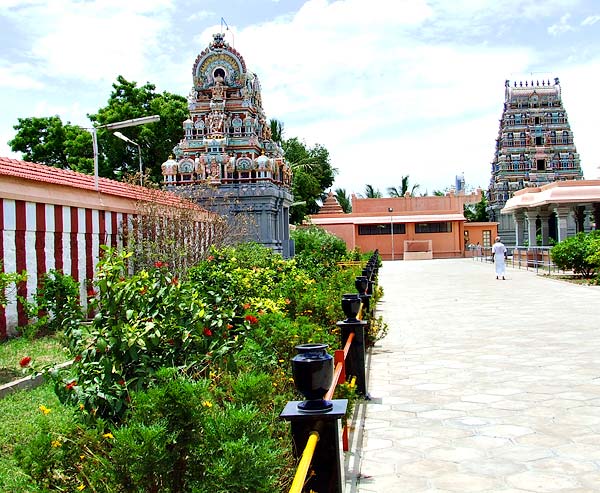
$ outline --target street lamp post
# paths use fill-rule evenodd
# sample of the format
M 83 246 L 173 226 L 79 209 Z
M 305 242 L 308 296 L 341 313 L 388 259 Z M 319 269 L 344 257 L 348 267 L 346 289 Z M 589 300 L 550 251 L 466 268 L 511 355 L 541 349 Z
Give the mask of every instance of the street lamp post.
M 118 131 L 113 133 L 113 135 L 126 142 L 133 145 L 137 146 L 138 150 L 139 160 L 140 184 L 141 186 L 143 186 L 143 169 L 142 164 L 141 145 L 136 142 L 135 142 L 124 135 L 120 132 Z
M 392 262 L 395 258 L 394 251 L 394 239 L 393 222 L 393 218 L 392 214 L 394 209 L 390 207 L 389 206 L 388 211 L 390 214 L 390 219 L 391 239 L 391 248 Z
M 92 127 L 90 131 L 92 135 L 94 159 L 94 179 L 96 192 L 99 188 L 98 179 L 98 154 L 97 131 L 98 128 L 104 128 L 109 130 L 113 130 L 150 123 L 158 122 L 160 119 L 160 115 L 153 115 L 151 116 L 138 118 L 102 125 L 96 127 Z M 140 166 L 141 164 L 141 152 L 140 154 Z

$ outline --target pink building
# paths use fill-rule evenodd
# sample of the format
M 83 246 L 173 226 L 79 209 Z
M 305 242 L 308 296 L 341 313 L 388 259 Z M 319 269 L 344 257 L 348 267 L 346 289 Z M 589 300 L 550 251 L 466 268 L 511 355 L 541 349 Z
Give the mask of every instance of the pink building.
M 456 195 L 452 192 L 444 196 L 413 197 L 408 194 L 404 197 L 394 198 L 365 199 L 352 196 L 352 213 L 344 213 L 331 192 L 319 213 L 310 217 L 311 223 L 322 227 L 345 241 L 349 249 L 359 248 L 363 252 L 378 249 L 384 260 L 443 258 L 461 257 L 465 255 L 466 245 L 479 243 L 483 246 L 490 245 L 497 233 L 497 223 L 467 223 L 463 214 L 463 205 L 481 201 L 481 191 L 467 195 Z

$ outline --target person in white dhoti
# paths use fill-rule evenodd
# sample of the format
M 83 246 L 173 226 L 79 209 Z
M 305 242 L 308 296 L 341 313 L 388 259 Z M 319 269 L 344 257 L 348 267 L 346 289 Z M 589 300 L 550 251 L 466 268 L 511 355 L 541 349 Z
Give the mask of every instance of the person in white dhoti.
M 496 279 L 499 279 L 499 276 L 502 276 L 502 280 L 505 280 L 505 260 L 507 253 L 507 249 L 501 241 L 500 237 L 496 237 L 494 245 L 492 247 L 492 254 L 495 265 Z

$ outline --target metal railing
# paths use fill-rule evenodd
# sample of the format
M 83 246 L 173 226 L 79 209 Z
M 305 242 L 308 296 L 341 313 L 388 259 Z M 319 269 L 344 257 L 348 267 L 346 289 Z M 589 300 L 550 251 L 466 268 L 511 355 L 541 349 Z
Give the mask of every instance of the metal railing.
M 303 414 L 295 409 L 293 401 L 288 403 L 280 417 L 290 421 L 296 456 L 300 455 L 297 445 L 304 444 L 299 463 L 289 493 L 301 493 L 305 487 L 317 491 L 328 491 L 338 493 L 343 492 L 343 466 L 340 460 L 339 434 L 338 421 L 346 414 L 347 400 L 333 401 L 332 410 L 311 414 Z M 371 317 L 370 297 L 377 279 L 379 255 L 377 250 L 362 271 L 363 275 L 356 278 L 355 284 L 359 295 L 344 295 L 342 303 L 347 319 L 336 323 L 340 330 L 343 349 L 334 352 L 334 368 L 331 384 L 324 397 L 324 401 L 330 401 L 333 397 L 337 386 L 346 382 L 347 375 L 352 375 L 351 384 L 356 386 L 357 393 L 368 399 L 365 362 L 366 332 L 369 322 L 362 319 Z M 348 434 L 347 425 L 342 428 L 342 450 L 348 451 Z M 349 299 L 355 302 L 357 297 L 361 299 L 358 311 L 352 312 L 353 303 L 343 303 Z M 313 472 L 309 475 L 310 467 L 314 459 Z M 323 443 L 317 448 L 318 441 Z
M 548 246 L 535 246 L 531 247 L 525 246 L 517 246 L 513 247 L 507 247 L 507 260 L 506 264 L 514 268 L 529 270 L 533 270 L 537 273 L 547 273 L 549 274 L 563 272 L 553 262 L 550 254 L 552 247 Z M 474 246 L 468 247 L 474 261 L 489 262 L 493 262 L 492 247 L 485 247 L 478 249 Z

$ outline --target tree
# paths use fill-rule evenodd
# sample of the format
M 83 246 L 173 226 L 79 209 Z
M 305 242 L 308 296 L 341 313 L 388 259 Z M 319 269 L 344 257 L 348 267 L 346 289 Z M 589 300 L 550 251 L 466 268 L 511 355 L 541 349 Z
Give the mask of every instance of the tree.
M 489 222 L 489 216 L 487 210 L 488 203 L 484 193 L 482 195 L 480 201 L 475 204 L 464 204 L 463 209 L 464 215 L 468 222 Z
M 59 116 L 44 117 L 18 118 L 18 124 L 13 127 L 17 132 L 15 136 L 8 144 L 14 152 L 21 152 L 24 160 L 61 168 L 90 173 L 93 169 L 93 152 L 91 134 L 86 130 L 68 123 L 64 125 Z
M 171 153 L 183 135 L 182 123 L 189 115 L 186 98 L 167 92 L 158 95 L 155 91 L 155 85 L 148 83 L 138 88 L 136 82 L 129 82 L 123 76 L 118 76 L 106 106 L 98 110 L 97 114 L 89 115 L 90 120 L 100 125 L 158 114 L 161 119 L 156 123 L 125 128 L 122 133 L 141 146 L 142 154 L 142 161 L 150 177 L 158 182 L 162 179 L 161 164 Z M 99 159 L 100 175 L 117 178 L 138 172 L 139 167 L 138 149 L 129 147 L 126 143 L 110 135 L 110 132 L 104 129 L 98 129 Z
M 162 180 L 161 165 L 171 152 L 183 135 L 182 123 L 188 116 L 187 100 L 183 97 L 166 92 L 157 95 L 154 85 L 148 83 L 138 88 L 136 83 L 128 81 L 119 75 L 107 104 L 96 113 L 88 116 L 97 126 L 157 114 L 162 118 L 159 123 L 125 128 L 121 132 L 140 145 L 142 152 L 142 160 L 148 174 L 156 181 Z M 36 118 L 19 118 L 16 126 L 17 134 L 9 143 L 13 152 L 21 152 L 25 160 L 62 168 L 88 173 L 93 173 L 93 151 L 91 134 L 86 130 L 68 123 L 64 125 L 59 116 Z M 137 173 L 139 169 L 138 149 L 129 147 L 126 143 L 111 135 L 108 130 L 99 128 L 97 132 L 99 149 L 99 175 L 111 178 L 121 178 L 125 175 Z
M 351 201 L 347 194 L 345 189 L 337 188 L 335 191 L 335 195 L 338 202 L 344 212 L 344 213 L 348 213 L 352 212 L 352 208 Z
M 301 222 L 306 215 L 317 213 L 319 209 L 318 200 L 323 200 L 325 190 L 331 187 L 336 171 L 330 164 L 329 151 L 318 143 L 311 149 L 295 137 L 282 142 L 285 156 L 293 171 L 292 191 L 296 202 L 306 202 L 293 207 L 290 216 L 290 222 L 296 224 Z
M 280 144 L 283 142 L 284 126 L 283 122 L 276 119 L 271 119 L 269 123 L 271 131 L 271 137 L 273 141 Z
M 404 197 L 407 191 L 409 191 L 409 175 L 403 175 L 401 181 L 401 188 L 393 187 L 389 187 L 388 190 L 390 197 Z M 420 186 L 419 184 L 414 184 L 410 190 L 410 194 L 413 195 Z
M 444 196 L 446 195 L 444 191 L 436 190 L 433 191 L 433 196 Z
M 382 198 L 382 195 L 380 191 L 375 189 L 372 185 L 368 184 L 365 187 L 365 191 L 363 197 L 364 198 Z

